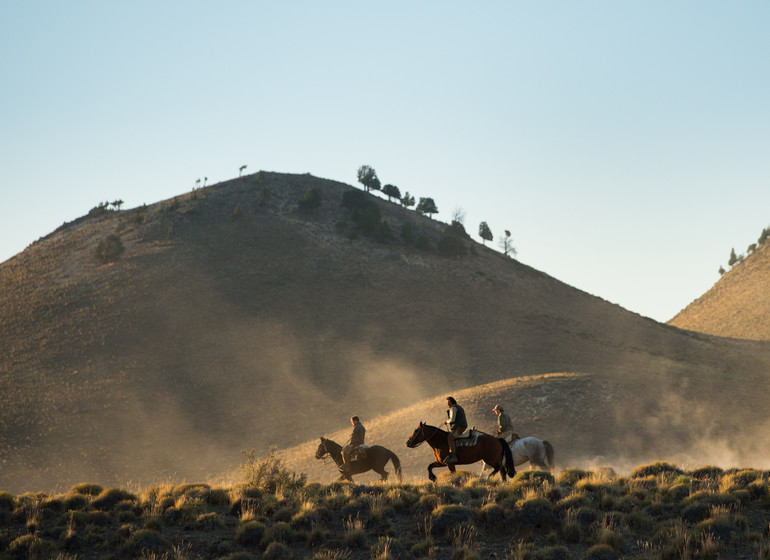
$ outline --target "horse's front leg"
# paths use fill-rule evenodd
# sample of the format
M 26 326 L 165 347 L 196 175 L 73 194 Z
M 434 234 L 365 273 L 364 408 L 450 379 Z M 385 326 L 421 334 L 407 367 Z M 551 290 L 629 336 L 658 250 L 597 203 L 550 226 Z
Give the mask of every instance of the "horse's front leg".
M 437 479 L 436 475 L 433 472 L 433 468 L 441 467 L 445 467 L 448 466 L 439 461 L 438 461 L 431 463 L 428 467 L 428 471 L 429 481 L 430 479 L 434 483 Z

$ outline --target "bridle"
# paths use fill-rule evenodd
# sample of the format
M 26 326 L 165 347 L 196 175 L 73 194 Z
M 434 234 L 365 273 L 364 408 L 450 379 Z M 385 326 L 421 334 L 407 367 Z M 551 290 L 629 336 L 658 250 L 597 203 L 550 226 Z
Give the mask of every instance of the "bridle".
M 421 423 L 416 433 L 420 433 L 423 437 L 423 440 L 418 443 L 414 444 L 414 449 L 420 445 L 425 442 L 426 442 L 436 434 L 436 432 L 441 431 L 439 427 L 433 427 L 434 431 L 430 436 L 425 436 L 425 431 L 426 424 Z M 409 441 L 411 441 L 411 437 Z
M 324 453 L 319 456 L 316 453 L 316 458 L 322 460 L 326 465 L 330 461 L 335 462 L 333 457 L 327 446 L 327 442 L 328 440 L 322 437 L 321 440 L 321 446 L 323 446 Z

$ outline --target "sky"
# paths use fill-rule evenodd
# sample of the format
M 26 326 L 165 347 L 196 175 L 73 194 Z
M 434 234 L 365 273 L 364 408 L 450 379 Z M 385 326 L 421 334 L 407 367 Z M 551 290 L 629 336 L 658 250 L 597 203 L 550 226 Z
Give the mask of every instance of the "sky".
M 416 197 L 433 197 L 443 222 L 462 215 L 465 228 L 477 241 L 480 221 L 487 221 L 497 241 L 508 229 L 520 261 L 584 291 L 661 322 L 668 320 L 717 282 L 732 248 L 742 254 L 770 223 L 770 2 L 705 0 L 591 1 L 386 2 L 131 1 L 0 1 L 0 171 L 0 263 L 104 201 L 124 200 L 124 210 L 192 191 L 198 178 L 210 184 L 261 170 L 310 174 L 356 185 L 359 166 L 373 166 L 382 184 L 393 184 Z

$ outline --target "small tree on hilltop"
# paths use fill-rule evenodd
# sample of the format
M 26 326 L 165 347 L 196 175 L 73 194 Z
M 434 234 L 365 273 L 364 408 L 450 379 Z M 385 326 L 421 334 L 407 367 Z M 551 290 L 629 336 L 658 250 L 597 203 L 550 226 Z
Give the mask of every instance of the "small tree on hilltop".
M 482 239 L 485 246 L 486 241 L 493 241 L 493 234 L 486 221 L 482 221 L 479 226 L 479 235 Z
M 404 195 L 400 200 L 402 206 L 406 208 L 408 208 L 415 205 L 415 198 L 407 191 Z
M 513 246 L 512 241 L 511 234 L 509 230 L 505 230 L 504 235 L 500 237 L 499 241 L 499 245 L 502 250 L 505 256 L 511 256 L 516 255 L 517 251 Z
M 419 202 L 416 208 L 416 211 L 421 214 L 427 214 L 432 220 L 432 214 L 435 214 L 439 212 L 435 203 L 433 199 L 428 197 L 421 197 Z
M 365 186 L 364 187 L 367 192 L 371 190 L 380 190 L 381 186 L 375 170 L 371 167 L 367 165 L 362 165 L 358 170 L 358 181 Z
M 382 192 L 388 197 L 389 201 L 393 198 L 400 199 L 401 196 L 399 188 L 396 186 L 391 184 L 387 184 L 382 187 Z
M 732 248 L 728 262 L 728 265 L 732 267 L 733 266 L 738 262 L 738 258 L 735 252 L 734 248 Z

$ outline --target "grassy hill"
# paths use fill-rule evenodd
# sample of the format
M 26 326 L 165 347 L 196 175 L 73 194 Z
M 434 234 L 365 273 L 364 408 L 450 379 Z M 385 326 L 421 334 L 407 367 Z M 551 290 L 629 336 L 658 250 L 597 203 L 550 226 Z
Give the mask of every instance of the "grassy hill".
M 685 457 L 692 450 L 709 449 L 710 462 L 755 464 L 769 448 L 765 396 L 770 388 L 768 343 L 724 339 L 680 330 L 645 318 L 579 290 L 461 236 L 453 241 L 468 250 L 463 256 L 447 257 L 438 252 L 448 226 L 371 195 L 394 238 L 377 242 L 361 232 L 342 199 L 351 186 L 311 176 L 261 172 L 139 208 L 117 212 L 98 210 L 64 225 L 0 266 L 0 487 L 13 492 L 65 487 L 86 480 L 106 485 L 176 479 L 199 480 L 233 471 L 242 459 L 241 449 L 291 448 L 346 427 L 351 413 L 362 417 L 376 440 L 403 442 L 419 420 L 436 421 L 444 414 L 442 397 L 451 392 L 471 402 L 478 391 L 479 409 L 470 408 L 471 422 L 489 422 L 492 399 L 505 405 L 523 431 L 554 441 L 560 456 L 573 461 L 620 460 L 636 463 L 652 458 Z M 98 244 L 116 234 L 126 250 L 115 260 L 103 262 L 95 258 Z M 321 207 L 303 211 L 297 204 L 312 186 L 321 194 Z M 422 249 L 403 242 L 399 233 L 407 222 L 425 244 Z M 385 429 L 390 414 L 406 418 L 392 433 Z M 557 383 L 545 374 L 582 373 Z M 527 391 L 516 379 L 529 378 Z
M 770 261 L 770 244 L 764 243 L 740 262 L 727 271 L 711 289 L 684 309 L 671 320 L 668 324 L 681 328 L 720 336 L 756 340 L 770 340 Z

